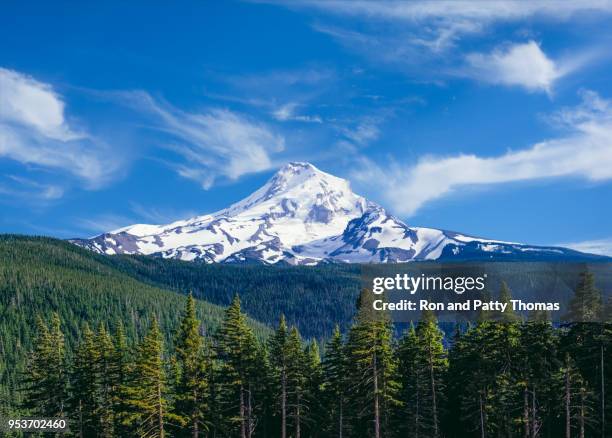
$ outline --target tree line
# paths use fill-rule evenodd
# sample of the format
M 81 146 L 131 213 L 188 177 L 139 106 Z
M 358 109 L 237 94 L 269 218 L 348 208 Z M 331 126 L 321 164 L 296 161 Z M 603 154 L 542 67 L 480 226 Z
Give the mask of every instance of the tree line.
M 527 321 L 512 312 L 483 312 L 477 322 L 466 326 L 458 325 L 453 336 L 444 335 L 433 313 L 425 312 L 417 323 L 407 328 L 399 337 L 388 316 L 372 310 L 370 292 L 362 291 L 353 324 L 344 335 L 337 327 L 320 355 L 318 343 L 306 340 L 281 317 L 274 333 L 265 339 L 257 338 L 248 323 L 237 295 L 226 310 L 222 324 L 214 333 L 205 333 L 196 315 L 194 298 L 188 297 L 171 347 L 164 346 L 164 338 L 154 318 L 140 341 L 130 345 L 120 322 L 110 329 L 103 324 L 93 330 L 85 323 L 73 355 L 67 353 L 60 318 L 54 314 L 48 322 L 39 317 L 36 338 L 22 382 L 26 411 L 33 416 L 70 418 L 70 435 L 85 437 L 278 437 L 282 438 L 333 437 L 525 437 L 608 437 L 612 432 L 611 392 L 612 324 L 599 322 L 610 306 L 604 306 L 591 274 L 583 273 L 570 307 L 568 320 L 579 321 L 561 326 L 552 325 L 545 313 L 531 315 Z M 499 299 L 509 301 L 512 293 L 503 285 Z

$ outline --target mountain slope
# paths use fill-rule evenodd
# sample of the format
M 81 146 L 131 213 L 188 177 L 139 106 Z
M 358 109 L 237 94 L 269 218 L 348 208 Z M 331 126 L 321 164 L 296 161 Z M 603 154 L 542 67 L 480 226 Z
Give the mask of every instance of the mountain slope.
M 0 405 L 3 398 L 18 397 L 14 394 L 16 377 L 23 369 L 25 355 L 32 347 L 37 314 L 46 319 L 55 311 L 60 316 L 69 346 L 74 345 L 81 326 L 86 321 L 92 328 L 102 324 L 111 326 L 120 321 L 124 324 L 127 336 L 133 341 L 147 327 L 154 316 L 158 319 L 167 342 L 171 343 L 185 302 L 184 294 L 135 279 L 125 270 L 119 269 L 110 259 L 56 239 L 7 235 L 0 235 Z M 197 300 L 197 313 L 207 331 L 214 330 L 223 319 L 224 307 Z M 265 325 L 249 318 L 249 323 L 261 338 L 271 332 Z
M 422 260 L 477 259 L 487 260 L 590 259 L 604 258 L 562 248 L 540 247 L 473 237 L 447 231 L 421 227 L 410 227 L 386 212 L 384 208 L 352 192 L 347 181 L 321 171 L 309 163 L 289 163 L 281 169 L 262 187 L 246 198 L 218 212 L 164 225 L 137 224 L 106 233 L 90 239 L 72 239 L 73 243 L 103 254 L 144 254 L 190 261 L 196 260 L 208 263 L 247 263 L 251 262 L 271 264 L 282 262 L 297 265 L 310 265 L 333 262 L 348 263 L 392 263 Z

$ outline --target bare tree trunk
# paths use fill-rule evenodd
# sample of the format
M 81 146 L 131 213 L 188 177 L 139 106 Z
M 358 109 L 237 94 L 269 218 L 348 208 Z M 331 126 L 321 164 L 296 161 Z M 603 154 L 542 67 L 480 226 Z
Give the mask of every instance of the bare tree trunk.
M 532 398 L 531 420 L 532 429 L 532 433 L 531 438 L 536 438 L 538 432 L 537 427 L 537 421 L 536 394 L 535 389 L 534 387 L 531 394 Z
M 340 400 L 339 411 L 339 431 L 338 436 L 339 438 L 343 438 L 343 402 L 344 401 Z
M 484 409 L 483 405 L 482 392 L 480 392 L 479 395 L 479 402 L 480 416 L 480 420 L 481 438 L 485 438 L 484 419 Z
M 529 436 L 530 432 L 529 411 L 528 389 L 527 386 L 524 388 L 523 395 L 523 411 L 524 433 L 524 438 L 530 438 Z
M 605 438 L 605 390 L 604 357 L 604 347 L 602 342 L 600 349 L 600 367 L 601 383 L 600 381 L 601 387 L 601 438 Z
M 571 438 L 571 395 L 570 380 L 569 369 L 566 361 L 565 380 L 565 413 L 566 417 L 565 428 L 565 438 Z
M 429 351 L 429 360 L 430 382 L 432 394 L 432 401 L 433 429 L 434 427 L 433 434 L 434 438 L 438 438 L 439 434 L 438 418 L 435 380 L 433 364 L 433 359 L 431 355 L 431 351 Z
M 82 400 L 79 400 L 79 437 L 82 438 L 84 437 L 83 432 L 83 427 L 82 408 Z
M 420 432 L 420 399 L 419 378 L 419 373 L 417 373 L 416 391 L 415 416 L 415 438 L 419 438 Z
M 159 383 L 157 386 L 158 408 L 158 419 L 159 437 L 161 438 L 165 438 L 164 419 L 163 421 L 164 416 L 162 399 L 161 386 Z
M 286 373 L 284 368 L 281 373 L 281 438 L 286 438 Z
M 376 353 L 374 353 L 373 360 L 373 376 L 374 378 L 373 382 L 374 386 L 374 409 L 375 431 L 374 438 L 380 438 L 380 417 L 379 396 L 378 389 L 377 358 Z
M 298 390 L 298 394 L 296 396 L 297 400 L 296 409 L 296 433 L 295 438 L 301 438 L 301 395 Z
M 579 417 L 580 425 L 580 438 L 584 438 L 585 436 L 585 399 L 584 388 L 581 388 L 580 395 L 581 393 L 580 404 L 580 419 Z
M 251 384 L 250 381 L 248 386 L 247 401 L 247 438 L 251 438 L 253 431 L 254 427 L 253 426 L 254 422 L 253 419 L 252 396 Z
M 245 412 L 244 393 L 243 386 L 241 383 L 239 391 L 240 392 L 239 397 L 239 404 L 240 402 L 239 411 L 241 427 L 241 438 L 246 438 L 246 431 L 245 416 Z
M 195 408 L 193 414 L 192 412 L 193 425 L 192 434 L 192 438 L 198 438 L 199 436 L 199 419 L 197 411 L 197 408 Z M 199 398 L 197 394 L 196 390 L 193 391 L 193 396 L 194 400 L 198 400 Z

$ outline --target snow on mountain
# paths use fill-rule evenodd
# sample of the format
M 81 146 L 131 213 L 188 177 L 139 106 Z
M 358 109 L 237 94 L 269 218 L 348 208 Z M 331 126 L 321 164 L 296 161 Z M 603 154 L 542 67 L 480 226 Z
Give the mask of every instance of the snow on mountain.
M 253 262 L 271 264 L 282 262 L 293 264 L 317 264 L 323 262 L 345 262 L 378 263 L 447 259 L 553 258 L 578 256 L 582 253 L 560 248 L 536 247 L 472 237 L 441 230 L 409 226 L 386 212 L 384 208 L 352 192 L 348 181 L 323 172 L 310 163 L 294 162 L 284 166 L 263 186 L 246 198 L 218 212 L 164 225 L 137 224 L 102 234 L 91 239 L 72 239 L 73 243 L 103 254 L 144 254 L 191 261 L 237 263 Z

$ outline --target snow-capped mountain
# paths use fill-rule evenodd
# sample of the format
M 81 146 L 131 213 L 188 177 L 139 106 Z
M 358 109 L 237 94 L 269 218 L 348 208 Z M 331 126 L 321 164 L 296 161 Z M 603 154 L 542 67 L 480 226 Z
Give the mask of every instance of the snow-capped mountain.
M 73 243 L 103 254 L 145 254 L 191 261 L 238 263 L 253 262 L 271 264 L 282 262 L 293 264 L 315 264 L 323 262 L 344 262 L 377 263 L 448 259 L 557 259 L 597 257 L 562 248 L 539 247 L 472 237 L 447 231 L 420 227 L 411 227 L 386 212 L 384 208 L 352 192 L 348 181 L 323 172 L 309 163 L 293 162 L 284 166 L 262 187 L 246 198 L 218 212 L 164 225 L 137 224 L 99 235 L 90 239 L 72 239 Z

